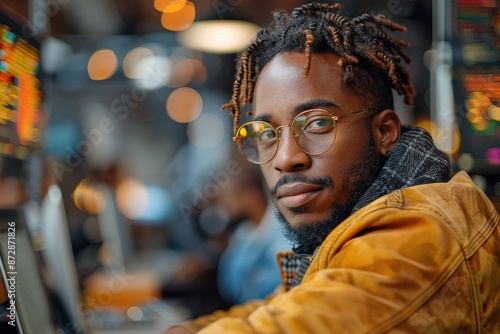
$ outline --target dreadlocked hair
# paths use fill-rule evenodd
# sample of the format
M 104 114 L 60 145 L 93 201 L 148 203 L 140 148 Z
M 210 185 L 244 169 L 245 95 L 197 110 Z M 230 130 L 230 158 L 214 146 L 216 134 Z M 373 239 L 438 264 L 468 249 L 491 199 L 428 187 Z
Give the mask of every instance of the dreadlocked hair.
M 340 58 L 337 65 L 344 69 L 344 82 L 368 95 L 377 107 L 393 108 L 392 88 L 403 97 L 405 104 L 412 105 L 415 91 L 410 79 L 410 72 L 402 66 L 402 61 L 410 63 L 411 59 L 403 49 L 410 46 L 407 42 L 386 33 L 384 29 L 405 32 L 405 27 L 391 21 L 382 15 L 363 14 L 351 19 L 341 14 L 341 4 L 317 3 L 313 2 L 295 8 L 290 15 L 284 11 L 273 12 L 273 20 L 268 28 L 260 30 L 255 40 L 248 45 L 238 56 L 232 99 L 221 108 L 228 109 L 234 120 L 233 129 L 235 133 L 239 125 L 241 110 L 248 104 L 252 103 L 254 86 L 260 70 L 277 54 L 287 52 L 300 52 L 305 54 L 304 69 L 304 76 L 307 76 L 311 67 L 313 53 L 336 53 Z

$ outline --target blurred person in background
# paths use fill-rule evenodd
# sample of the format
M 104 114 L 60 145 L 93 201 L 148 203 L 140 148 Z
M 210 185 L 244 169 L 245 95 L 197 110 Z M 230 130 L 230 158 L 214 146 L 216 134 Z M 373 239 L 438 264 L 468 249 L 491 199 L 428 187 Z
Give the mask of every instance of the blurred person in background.
M 240 175 L 231 177 L 228 185 L 224 187 L 216 200 L 216 204 L 228 218 L 231 225 L 236 226 L 229 239 L 228 245 L 222 254 L 219 261 L 217 277 L 220 294 L 229 304 L 242 303 L 253 299 L 264 298 L 274 291 L 281 282 L 276 254 L 290 248 L 280 233 L 278 222 L 274 219 L 273 209 L 266 194 L 258 167 L 239 157 L 238 162 L 242 168 Z
M 401 39 L 388 35 L 386 30 L 404 32 L 406 28 L 379 15 L 365 14 L 352 18 L 344 16 L 338 3 L 308 3 L 297 8 L 290 14 L 277 11 L 269 28 L 261 30 L 254 41 L 239 55 L 232 99 L 226 106 L 234 117 L 235 140 L 248 160 L 260 165 L 285 235 L 292 244 L 294 253 L 280 254 L 280 268 L 286 281 L 281 289 L 265 300 L 253 301 L 173 326 L 166 333 L 380 333 L 385 332 L 430 333 L 452 332 L 467 333 L 499 333 L 500 324 L 500 217 L 491 202 L 464 171 L 452 174 L 448 156 L 436 148 L 429 133 L 418 127 L 402 125 L 394 110 L 393 89 L 411 106 L 415 92 L 408 71 L 402 64 L 411 60 L 403 49 L 410 46 Z M 240 115 L 246 104 L 252 104 L 253 121 L 240 125 Z
M 175 271 L 165 286 L 167 296 L 180 295 L 184 290 L 185 296 L 189 301 L 191 295 L 207 294 L 214 271 L 218 293 L 222 300 L 222 305 L 213 294 L 210 301 L 204 301 L 207 306 L 214 305 L 227 307 L 254 299 L 263 298 L 274 291 L 282 283 L 276 258 L 277 252 L 290 249 L 280 232 L 280 228 L 273 214 L 273 209 L 266 194 L 260 171 L 257 166 L 251 164 L 234 151 L 230 161 L 238 175 L 229 175 L 220 181 L 217 196 L 198 208 L 193 208 L 193 213 L 197 212 L 191 225 L 196 226 L 196 230 L 205 237 L 213 252 L 219 253 L 216 257 L 202 254 L 198 251 L 185 252 Z M 224 229 L 212 235 L 206 231 L 206 226 L 216 226 L 223 225 Z M 199 307 L 191 306 L 192 312 L 199 313 Z

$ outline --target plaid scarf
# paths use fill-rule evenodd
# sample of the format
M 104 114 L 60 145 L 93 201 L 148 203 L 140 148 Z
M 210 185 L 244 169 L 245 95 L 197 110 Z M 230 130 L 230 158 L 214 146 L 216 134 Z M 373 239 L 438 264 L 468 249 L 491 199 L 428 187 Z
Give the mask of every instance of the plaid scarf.
M 402 129 L 402 135 L 393 152 L 390 153 L 378 176 L 353 208 L 352 214 L 377 199 L 394 191 L 416 185 L 440 182 L 447 182 L 451 176 L 451 168 L 449 160 L 446 154 L 436 148 L 429 133 L 422 128 L 406 125 Z M 288 251 L 279 253 L 278 258 L 283 284 L 287 290 L 294 286 L 299 285 L 313 257 L 309 254 L 300 254 Z
M 428 132 L 421 128 L 407 125 L 402 127 L 402 134 L 400 139 L 393 152 L 391 152 L 379 175 L 358 202 L 352 211 L 353 213 L 377 199 L 394 191 L 421 184 L 441 182 L 447 182 L 451 176 L 451 168 L 449 160 L 446 154 L 438 149 L 434 144 L 432 138 Z

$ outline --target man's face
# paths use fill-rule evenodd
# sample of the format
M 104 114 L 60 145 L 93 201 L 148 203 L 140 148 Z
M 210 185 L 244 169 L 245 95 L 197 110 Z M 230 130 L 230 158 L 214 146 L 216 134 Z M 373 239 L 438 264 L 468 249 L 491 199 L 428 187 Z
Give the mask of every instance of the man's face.
M 272 161 L 261 166 L 274 203 L 279 211 L 279 216 L 286 221 L 285 232 L 295 243 L 312 242 L 303 240 L 308 234 L 315 233 L 316 244 L 322 241 L 331 230 L 349 215 L 350 210 L 378 173 L 379 158 L 373 140 L 372 131 L 365 118 L 373 115 L 374 111 L 347 118 L 337 122 L 336 139 L 332 148 L 324 154 L 314 156 L 303 152 L 292 138 L 289 127 L 283 128 L 277 153 Z M 276 127 L 291 124 L 297 113 L 314 108 L 321 108 L 337 116 L 376 106 L 366 104 L 366 99 L 350 89 L 343 81 L 344 70 L 337 65 L 339 56 L 328 53 L 312 55 L 311 69 L 307 77 L 304 77 L 305 54 L 301 53 L 286 53 L 275 56 L 263 69 L 259 75 L 254 92 L 254 118 L 261 118 Z

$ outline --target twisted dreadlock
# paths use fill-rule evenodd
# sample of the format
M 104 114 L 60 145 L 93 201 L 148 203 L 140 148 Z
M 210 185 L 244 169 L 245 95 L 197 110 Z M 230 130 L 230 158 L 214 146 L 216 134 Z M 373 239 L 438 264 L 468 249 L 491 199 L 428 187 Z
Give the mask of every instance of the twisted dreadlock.
M 410 45 L 404 41 L 386 34 L 383 29 L 406 32 L 406 28 L 393 22 L 381 15 L 366 14 L 350 19 L 341 14 L 341 4 L 308 3 L 294 9 L 290 15 L 284 11 L 278 11 L 273 14 L 273 20 L 269 28 L 260 30 L 255 40 L 238 55 L 232 100 L 221 108 L 229 110 L 234 119 L 234 133 L 238 127 L 242 108 L 246 105 L 252 103 L 254 86 L 260 70 L 277 54 L 285 52 L 305 52 L 304 75 L 308 75 L 312 62 L 311 53 L 335 52 L 340 58 L 338 65 L 345 70 L 344 81 L 355 89 L 359 89 L 370 97 L 378 107 L 393 108 L 393 102 L 391 88 L 395 89 L 399 95 L 403 96 L 405 104 L 412 105 L 415 91 L 410 81 L 410 72 L 402 66 L 402 60 L 409 64 L 412 59 L 402 50 Z

